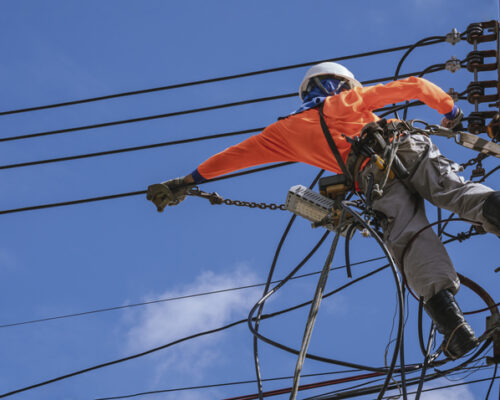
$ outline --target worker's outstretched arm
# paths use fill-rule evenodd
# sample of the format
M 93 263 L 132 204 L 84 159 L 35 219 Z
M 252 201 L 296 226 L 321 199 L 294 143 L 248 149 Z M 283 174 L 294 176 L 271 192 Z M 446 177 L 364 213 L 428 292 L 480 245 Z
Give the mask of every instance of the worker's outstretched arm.
M 458 107 L 454 105 L 453 99 L 438 86 L 425 79 L 416 77 L 409 77 L 409 78 L 396 81 L 383 85 L 378 85 L 360 89 L 365 107 L 374 110 L 390 104 L 408 100 L 419 100 L 444 115 L 442 124 L 447 127 L 452 128 L 459 123 L 463 115 Z
M 261 164 L 286 161 L 295 161 L 293 153 L 286 144 L 287 142 L 276 123 L 266 128 L 262 133 L 253 136 L 236 145 L 230 147 L 211 157 L 200 165 L 195 171 L 185 176 L 149 186 L 148 190 L 147 199 L 153 201 L 160 213 L 168 205 L 175 205 L 184 199 L 189 189 L 198 183 L 238 170 Z

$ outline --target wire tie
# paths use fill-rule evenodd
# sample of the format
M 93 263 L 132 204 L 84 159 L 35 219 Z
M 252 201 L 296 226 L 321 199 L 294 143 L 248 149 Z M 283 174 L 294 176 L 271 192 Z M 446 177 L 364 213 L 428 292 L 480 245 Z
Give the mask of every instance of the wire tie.
M 463 322 L 456 327 L 454 329 L 450 335 L 448 339 L 444 348 L 444 353 L 448 355 L 448 347 L 454 335 L 458 329 L 467 324 L 464 320 Z M 450 353 L 450 358 L 452 358 L 454 360 L 458 358 L 459 357 L 453 357 Z

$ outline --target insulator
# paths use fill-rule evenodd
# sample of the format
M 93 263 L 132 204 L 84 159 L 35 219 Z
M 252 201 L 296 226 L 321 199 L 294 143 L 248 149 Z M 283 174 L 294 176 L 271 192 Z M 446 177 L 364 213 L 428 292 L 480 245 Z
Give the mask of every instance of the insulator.
M 468 126 L 467 130 L 472 133 L 477 134 L 484 132 L 485 132 L 486 129 L 485 122 L 484 118 L 480 115 L 479 115 L 474 112 L 473 112 L 469 115 L 468 120 Z
M 475 39 L 483 35 L 483 31 L 484 31 L 482 26 L 481 23 L 473 23 L 468 26 L 467 31 L 467 41 L 471 44 L 473 44 Z
M 468 85 L 467 90 L 468 97 L 467 98 L 469 102 L 473 104 L 475 103 L 475 99 L 479 96 L 484 96 L 485 91 L 483 85 L 482 87 L 479 83 L 472 82 Z
M 479 65 L 485 64 L 484 63 L 484 55 L 481 53 L 477 51 L 471 51 L 467 57 L 468 61 L 467 66 L 468 71 L 473 72 L 475 68 Z

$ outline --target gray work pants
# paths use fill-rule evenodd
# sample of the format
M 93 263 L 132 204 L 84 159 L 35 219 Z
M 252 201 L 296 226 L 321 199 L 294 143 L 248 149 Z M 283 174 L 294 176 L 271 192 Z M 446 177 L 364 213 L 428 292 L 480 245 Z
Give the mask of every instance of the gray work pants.
M 427 300 L 441 290 L 449 289 L 456 294 L 460 283 L 448 253 L 432 228 L 428 228 L 415 237 L 416 233 L 429 224 L 424 207 L 424 198 L 438 207 L 455 212 L 461 217 L 475 222 L 489 232 L 500 234 L 497 228 L 488 223 L 482 215 L 482 207 L 485 200 L 492 191 L 488 186 L 467 181 L 455 173 L 463 169 L 459 165 L 445 158 L 427 136 L 414 134 L 403 137 L 397 154 L 410 172 L 410 177 L 402 181 L 395 179 L 388 181 L 382 197 L 372 203 L 373 209 L 385 215 L 383 226 L 385 241 L 399 268 L 403 267 L 407 283 L 418 296 L 422 296 Z M 362 190 L 366 192 L 369 174 L 373 174 L 376 182 L 381 181 L 383 174 L 373 163 L 369 162 L 365 169 L 361 172 L 359 181 Z

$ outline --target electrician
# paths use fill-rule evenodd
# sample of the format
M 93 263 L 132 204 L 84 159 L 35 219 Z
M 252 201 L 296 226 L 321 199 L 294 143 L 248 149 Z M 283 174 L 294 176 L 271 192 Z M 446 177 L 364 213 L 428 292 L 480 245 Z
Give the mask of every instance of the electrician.
M 147 199 L 152 201 L 160 212 L 168 205 L 174 205 L 183 200 L 191 187 L 206 180 L 241 169 L 265 163 L 290 161 L 303 162 L 336 173 L 342 173 L 352 146 L 345 138 L 358 136 L 365 125 L 380 120 L 372 111 L 383 106 L 403 101 L 417 99 L 444 115 L 441 125 L 452 128 L 459 124 L 463 115 L 450 96 L 434 84 L 422 78 L 413 77 L 375 86 L 363 87 L 348 69 L 338 63 L 324 62 L 312 67 L 307 71 L 299 89 L 299 95 L 302 101 L 301 107 L 289 116 L 270 125 L 260 133 L 209 158 L 190 174 L 148 187 Z M 372 208 L 383 215 L 382 222 L 385 242 L 399 267 L 404 264 L 404 272 L 407 282 L 417 295 L 423 297 L 426 311 L 444 336 L 445 354 L 455 360 L 477 346 L 477 340 L 471 327 L 466 321 L 454 298 L 460 283 L 450 258 L 440 240 L 431 228 L 414 235 L 429 223 L 425 215 L 424 198 L 438 207 L 445 208 L 484 227 L 486 231 L 500 235 L 500 193 L 480 184 L 466 181 L 455 173 L 463 169 L 457 164 L 445 158 L 427 136 L 422 134 L 411 134 L 401 138 L 397 155 L 411 174 L 403 180 L 391 179 L 384 188 L 383 196 L 372 203 Z M 358 184 L 362 190 L 367 191 L 367 177 L 372 173 L 376 183 L 383 173 L 370 160 L 359 175 Z M 333 156 L 321 126 L 320 109 L 341 159 Z

